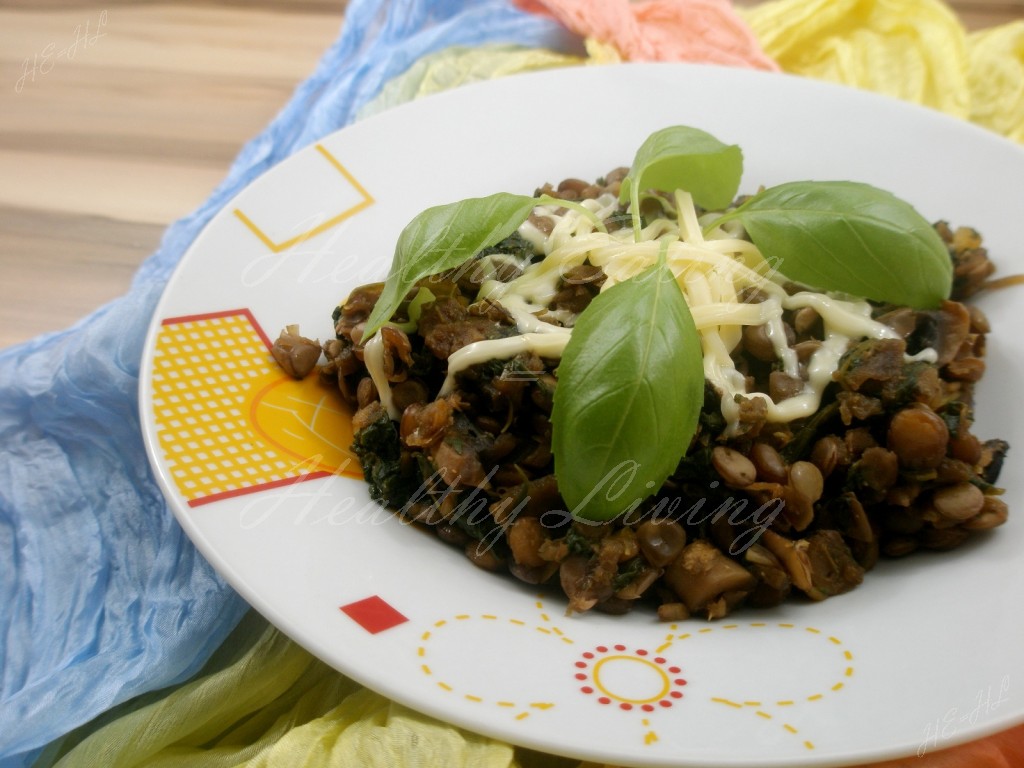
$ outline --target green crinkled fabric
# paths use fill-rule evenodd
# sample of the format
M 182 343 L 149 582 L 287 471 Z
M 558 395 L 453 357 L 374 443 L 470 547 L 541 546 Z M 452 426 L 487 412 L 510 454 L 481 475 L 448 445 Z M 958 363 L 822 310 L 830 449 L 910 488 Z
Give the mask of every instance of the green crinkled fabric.
M 581 58 L 544 49 L 502 45 L 486 45 L 477 47 L 453 46 L 419 59 L 404 73 L 385 84 L 377 96 L 357 113 L 360 119 L 415 99 L 467 84 L 489 80 L 512 74 L 579 64 L 583 62 Z
M 256 614 L 250 612 L 197 677 L 180 686 L 129 702 L 51 746 L 36 763 L 34 768 L 181 768 L 298 768 L 305 765 L 321 768 L 436 768 L 526 768 L 509 745 L 462 730 L 418 714 L 365 689 L 306 652 Z M 537 756 L 528 766 L 559 764 Z

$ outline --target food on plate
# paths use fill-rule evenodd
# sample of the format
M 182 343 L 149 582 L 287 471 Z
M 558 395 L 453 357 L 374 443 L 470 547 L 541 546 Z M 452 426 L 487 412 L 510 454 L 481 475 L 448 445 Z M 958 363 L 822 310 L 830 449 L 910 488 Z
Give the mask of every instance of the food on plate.
M 855 182 L 790 182 L 738 198 L 743 152 L 695 128 L 676 126 L 651 134 L 629 168 L 619 168 L 591 183 L 571 178 L 526 197 L 502 193 L 425 210 L 403 230 L 387 281 L 355 288 L 334 311 L 335 338 L 322 345 L 327 362 L 319 368 L 353 406 L 354 446 L 374 498 L 461 549 L 482 569 L 507 572 L 530 585 L 558 585 L 571 611 L 622 613 L 646 604 L 667 620 L 722 617 L 742 605 L 768 608 L 794 596 L 817 601 L 855 588 L 881 557 L 902 557 L 918 549 L 947 550 L 1007 519 L 997 479 L 1008 445 L 972 433 L 976 385 L 983 375 L 987 319 L 967 301 L 994 272 L 977 232 L 926 222 L 909 204 L 882 190 Z

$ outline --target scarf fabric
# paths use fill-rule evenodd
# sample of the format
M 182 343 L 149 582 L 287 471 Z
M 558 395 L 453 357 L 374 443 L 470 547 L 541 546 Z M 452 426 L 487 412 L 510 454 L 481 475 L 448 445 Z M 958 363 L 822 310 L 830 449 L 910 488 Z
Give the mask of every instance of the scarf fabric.
M 512 748 L 412 713 L 360 687 L 323 665 L 256 616 L 198 554 L 170 514 L 146 462 L 137 410 L 139 363 L 148 322 L 167 279 L 193 239 L 216 212 L 252 180 L 302 147 L 364 115 L 465 83 L 541 68 L 641 59 L 706 61 L 784 71 L 883 92 L 963 117 L 1024 143 L 1024 22 L 969 34 L 938 0 L 778 0 L 741 12 L 711 0 L 606 0 L 594 4 L 559 0 L 351 0 L 340 36 L 275 120 L 242 150 L 223 182 L 201 207 L 169 228 L 159 249 L 142 265 L 128 293 L 68 329 L 0 352 L 0 537 L 10 563 L 1 573 L 0 766 L 142 766 L 371 765 L 564 766 L 576 763 Z M 1022 764 L 1018 730 L 979 743 L 969 765 Z

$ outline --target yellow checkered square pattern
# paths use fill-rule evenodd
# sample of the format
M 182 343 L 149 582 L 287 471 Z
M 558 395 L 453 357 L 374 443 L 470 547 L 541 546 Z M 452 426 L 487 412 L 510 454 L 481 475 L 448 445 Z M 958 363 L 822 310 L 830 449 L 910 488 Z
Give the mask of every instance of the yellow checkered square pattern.
M 188 501 L 284 479 L 296 475 L 295 461 L 279 453 L 253 433 L 250 416 L 255 385 L 277 369 L 266 345 L 246 314 L 200 318 L 164 324 L 156 343 L 152 374 L 153 404 L 158 437 L 173 482 Z

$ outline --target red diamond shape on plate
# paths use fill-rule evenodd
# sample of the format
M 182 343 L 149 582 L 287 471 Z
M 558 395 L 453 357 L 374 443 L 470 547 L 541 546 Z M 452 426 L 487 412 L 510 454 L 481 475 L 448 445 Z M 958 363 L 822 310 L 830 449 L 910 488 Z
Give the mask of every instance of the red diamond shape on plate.
M 408 621 L 406 617 L 379 596 L 375 595 L 341 606 L 340 610 L 350 617 L 367 631 L 373 635 Z

